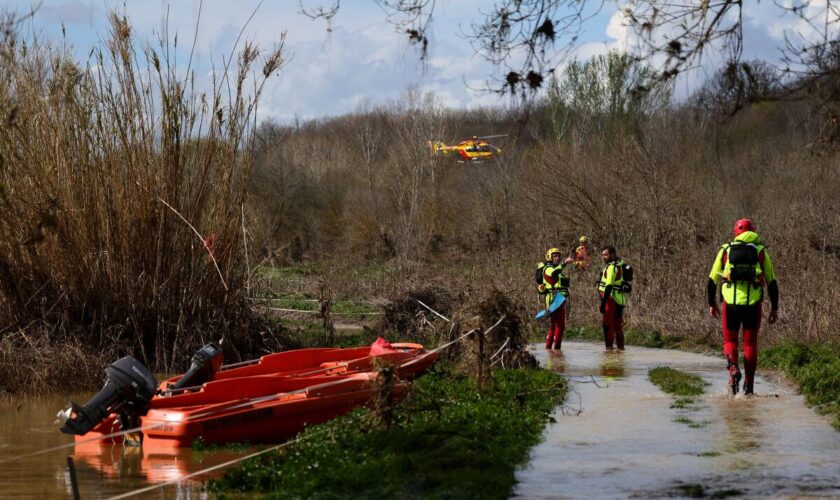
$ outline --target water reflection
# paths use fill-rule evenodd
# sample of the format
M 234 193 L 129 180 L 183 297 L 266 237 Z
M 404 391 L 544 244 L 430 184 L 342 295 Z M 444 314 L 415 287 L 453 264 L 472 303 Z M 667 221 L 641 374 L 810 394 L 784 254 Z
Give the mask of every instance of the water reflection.
M 220 450 L 197 452 L 187 449 L 174 456 L 144 455 L 142 448 L 88 443 L 6 463 L 0 469 L 0 498 L 68 498 L 72 493 L 66 458 L 71 452 L 75 463 L 78 482 L 82 498 L 104 498 L 147 486 L 151 484 L 184 478 L 189 474 L 230 460 L 247 452 Z M 7 458 L 31 453 L 72 442 L 72 437 L 60 433 L 53 424 L 56 409 L 65 406 L 68 400 L 87 400 L 90 394 L 83 394 L 50 398 L 34 398 L 0 402 L 0 458 Z M 156 495 L 166 498 L 196 498 L 203 495 L 202 481 L 214 475 L 211 473 L 159 491 Z
M 546 359 L 545 364 L 546 369 L 558 373 L 564 373 L 566 369 L 565 357 L 562 351 L 558 350 L 547 350 L 548 356 Z
M 726 427 L 726 434 L 724 438 L 723 448 L 727 455 L 725 459 L 725 468 L 729 470 L 742 470 L 754 467 L 754 457 L 750 456 L 749 452 L 760 449 L 766 437 L 762 431 L 762 426 L 759 419 L 757 404 L 757 398 L 738 398 L 724 402 L 721 406 L 721 414 Z
M 142 458 L 142 451 L 139 447 L 116 445 L 101 446 L 97 443 L 90 443 L 86 445 L 76 446 L 72 455 L 77 467 L 81 469 L 86 467 L 110 478 L 136 475 L 140 469 L 140 465 Z
M 144 453 L 140 447 L 116 445 L 105 445 L 99 446 L 93 442 L 94 446 L 76 446 L 72 457 L 80 469 L 88 468 L 108 478 L 140 478 L 151 483 L 174 481 L 184 479 L 192 472 L 204 466 L 210 466 L 227 461 L 242 455 L 242 453 L 223 451 L 216 451 L 211 453 L 194 451 L 190 449 L 179 450 L 177 454 L 159 455 Z M 202 480 L 208 479 L 219 475 L 219 473 L 202 475 Z
M 603 354 L 601 365 L 601 375 L 605 377 L 620 378 L 626 377 L 625 370 L 624 350 L 606 350 Z

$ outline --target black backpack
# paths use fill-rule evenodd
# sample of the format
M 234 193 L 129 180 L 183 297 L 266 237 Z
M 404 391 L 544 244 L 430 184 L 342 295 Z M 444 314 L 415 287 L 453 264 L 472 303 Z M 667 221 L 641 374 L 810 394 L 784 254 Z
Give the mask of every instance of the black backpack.
M 756 281 L 756 267 L 759 262 L 759 251 L 757 245 L 735 241 L 729 244 L 727 252 L 727 258 L 729 263 L 732 267 L 729 274 L 728 280 L 731 282 L 743 282 L 752 283 Z
M 627 293 L 632 292 L 632 284 L 634 272 L 633 267 L 628 263 L 623 261 L 620 267 L 621 271 L 621 277 L 624 282 L 622 286 L 622 292 Z

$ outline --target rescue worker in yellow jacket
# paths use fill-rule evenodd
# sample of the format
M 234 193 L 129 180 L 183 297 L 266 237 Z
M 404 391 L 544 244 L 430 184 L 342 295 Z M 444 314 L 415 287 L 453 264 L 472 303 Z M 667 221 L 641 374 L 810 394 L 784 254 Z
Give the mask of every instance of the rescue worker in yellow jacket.
M 722 246 L 718 252 L 709 275 L 707 290 L 710 315 L 715 318 L 721 318 L 724 341 L 723 350 L 729 373 L 729 384 L 733 395 L 738 394 L 741 374 L 738 364 L 738 330 L 743 327 L 744 382 L 743 391 L 746 395 L 754 393 L 754 376 L 757 365 L 757 337 L 761 321 L 765 285 L 771 306 L 768 322 L 772 324 L 777 320 L 779 305 L 779 293 L 774 267 L 766 248 L 762 243 L 751 219 L 741 219 L 734 224 L 734 240 Z M 721 281 L 722 315 L 717 303 L 717 286 Z
M 567 298 L 569 297 L 569 278 L 563 272 L 565 266 L 575 261 L 570 257 L 563 260 L 559 248 L 551 248 L 545 253 L 546 261 L 539 264 L 535 276 L 539 293 L 544 296 L 545 306 L 547 310 L 557 294 L 561 294 Z M 560 350 L 565 326 L 567 303 L 563 303 L 561 307 L 550 315 L 550 324 L 547 332 L 545 348 Z
M 612 349 L 614 340 L 619 350 L 624 350 L 623 311 L 627 301 L 626 293 L 629 292 L 629 287 L 624 278 L 623 271 L 625 265 L 624 261 L 617 256 L 615 246 L 603 246 L 601 253 L 602 260 L 606 265 L 601 274 L 598 289 L 601 299 L 599 310 L 602 315 L 602 325 L 606 349 Z

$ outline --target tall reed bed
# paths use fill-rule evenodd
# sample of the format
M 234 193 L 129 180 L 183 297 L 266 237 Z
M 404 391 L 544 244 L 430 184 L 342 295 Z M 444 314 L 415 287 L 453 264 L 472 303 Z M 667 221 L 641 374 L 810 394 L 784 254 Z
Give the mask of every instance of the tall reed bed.
M 87 353 L 134 354 L 156 371 L 170 371 L 186 363 L 193 348 L 212 339 L 224 338 L 230 350 L 244 354 L 260 347 L 245 298 L 249 275 L 244 203 L 257 105 L 264 83 L 283 66 L 282 42 L 266 53 L 247 43 L 215 69 L 208 89 L 197 83 L 191 65 L 184 66 L 182 49 L 165 37 L 154 44 L 139 42 L 126 18 L 110 14 L 110 33 L 84 64 L 74 60 L 66 49 L 34 37 L 23 37 L 15 20 L 7 16 L 0 52 L 0 249 L 0 340 L 16 334 L 36 338 L 40 345 L 77 344 Z M 0 385 L 14 388 L 17 356 L 10 346 L 26 346 L 25 341 L 6 342 L 0 367 Z

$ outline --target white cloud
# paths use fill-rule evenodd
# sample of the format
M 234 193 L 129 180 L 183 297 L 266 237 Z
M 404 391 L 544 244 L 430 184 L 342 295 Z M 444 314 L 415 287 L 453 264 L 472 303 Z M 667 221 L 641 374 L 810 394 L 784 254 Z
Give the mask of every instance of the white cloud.
M 409 86 L 416 85 L 422 90 L 435 90 L 447 105 L 454 107 L 475 107 L 503 103 L 496 94 L 472 92 L 469 88 L 483 88 L 490 77 L 504 74 L 475 54 L 468 41 L 459 36 L 459 28 L 469 31 L 470 22 L 481 21 L 481 12 L 489 9 L 493 0 L 438 0 L 431 38 L 429 58 L 424 68 L 419 62 L 417 53 L 404 34 L 397 31 L 373 0 L 343 2 L 329 34 L 323 21 L 313 21 L 300 14 L 297 1 L 266 1 L 242 33 L 242 39 L 268 48 L 279 40 L 282 32 L 287 31 L 287 54 L 294 55 L 287 67 L 266 86 L 260 116 L 282 119 L 293 116 L 316 117 L 353 111 L 363 101 L 378 104 L 398 98 Z M 139 39 L 155 40 L 153 34 L 163 32 L 163 14 L 168 11 L 168 30 L 179 33 L 179 64 L 185 65 L 200 11 L 193 67 L 205 82 L 209 82 L 210 65 L 231 52 L 237 38 L 259 0 L 244 0 L 234 3 L 223 0 L 168 0 L 125 2 L 121 0 L 45 0 L 35 22 L 54 33 L 62 22 L 68 25 L 68 36 L 81 57 L 85 57 L 94 40 L 91 31 L 107 36 L 106 10 L 114 9 L 127 14 Z M 774 57 L 783 33 L 802 28 L 801 23 L 790 16 L 783 16 L 774 2 L 751 2 L 745 6 L 745 54 L 751 57 Z M 630 50 L 637 45 L 635 35 L 618 11 L 622 6 L 609 4 L 589 23 L 573 58 L 584 59 L 615 49 Z M 20 11 L 32 4 L 30 0 L 14 0 L 9 3 Z M 716 61 L 714 48 L 709 51 L 708 74 Z M 325 0 L 304 0 L 308 6 L 329 3 Z M 696 71 L 690 81 L 699 81 L 704 75 Z M 810 5 L 811 9 L 824 8 L 824 1 Z

